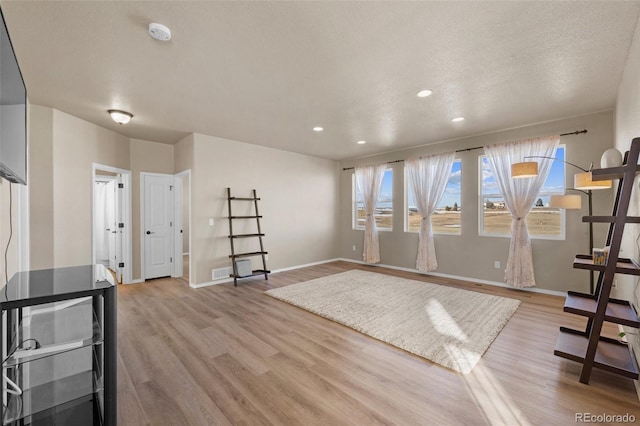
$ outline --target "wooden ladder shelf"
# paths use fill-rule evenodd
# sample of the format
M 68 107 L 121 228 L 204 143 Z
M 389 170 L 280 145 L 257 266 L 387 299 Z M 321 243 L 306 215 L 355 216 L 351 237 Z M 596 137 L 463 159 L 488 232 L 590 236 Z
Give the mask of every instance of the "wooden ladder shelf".
M 606 245 L 610 247 L 606 265 L 595 265 L 591 254 L 576 256 L 573 264 L 574 268 L 591 270 L 600 272 L 594 294 L 587 294 L 569 291 L 565 302 L 564 311 L 589 318 L 584 331 L 561 327 L 554 354 L 583 364 L 579 382 L 588 384 L 594 367 L 635 379 L 639 377 L 638 365 L 630 345 L 601 335 L 604 321 L 636 328 L 640 328 L 640 320 L 635 308 L 631 302 L 610 297 L 615 274 L 640 275 L 640 269 L 637 263 L 629 259 L 619 257 L 620 248 L 626 223 L 640 223 L 640 218 L 627 216 L 636 173 L 640 168 L 637 164 L 640 153 L 640 137 L 632 140 L 630 151 L 626 153 L 623 166 L 603 169 L 593 169 L 592 180 L 620 179 L 612 216 L 583 216 L 583 222 L 610 224 Z
M 260 219 L 263 217 L 259 214 L 258 205 L 259 199 L 254 188 L 252 191 L 253 197 L 235 197 L 231 196 L 231 190 L 227 187 L 228 214 L 229 226 L 229 238 L 231 250 L 231 256 L 233 272 L 230 276 L 234 279 L 234 286 L 237 286 L 237 280 L 241 278 L 246 278 L 255 276 L 264 275 L 265 280 L 268 280 L 268 274 L 271 272 L 267 269 L 266 262 L 266 255 L 269 253 L 265 251 L 262 238 L 266 235 L 261 231 Z M 262 269 L 251 270 L 251 273 L 241 274 L 238 267 L 237 260 L 241 258 L 257 257 L 261 257 L 262 263 Z M 255 215 L 234 216 L 232 213 L 232 205 L 234 201 L 253 202 Z M 235 241 L 238 239 L 249 239 L 252 238 L 257 238 L 259 243 L 259 250 L 255 251 L 236 253 Z M 234 234 L 233 227 L 234 220 L 240 220 L 244 221 L 251 220 L 256 220 L 257 232 L 252 233 Z

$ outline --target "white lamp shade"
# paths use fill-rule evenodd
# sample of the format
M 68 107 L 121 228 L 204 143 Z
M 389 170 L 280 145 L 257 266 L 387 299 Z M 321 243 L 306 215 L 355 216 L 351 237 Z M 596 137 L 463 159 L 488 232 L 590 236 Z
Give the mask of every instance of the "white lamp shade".
M 521 162 L 519 163 L 515 163 L 511 165 L 511 174 L 512 178 L 525 178 L 534 177 L 538 175 L 538 162 Z
M 612 180 L 602 180 L 592 181 L 592 172 L 584 172 L 582 173 L 578 173 L 574 175 L 574 188 L 584 190 L 591 190 L 604 189 L 611 188 L 612 184 Z
M 616 167 L 622 165 L 623 159 L 621 152 L 615 148 L 610 148 L 604 152 L 601 158 L 601 167 L 604 168 Z
M 568 209 L 581 209 L 582 205 L 582 195 L 550 195 L 549 207 L 553 208 Z

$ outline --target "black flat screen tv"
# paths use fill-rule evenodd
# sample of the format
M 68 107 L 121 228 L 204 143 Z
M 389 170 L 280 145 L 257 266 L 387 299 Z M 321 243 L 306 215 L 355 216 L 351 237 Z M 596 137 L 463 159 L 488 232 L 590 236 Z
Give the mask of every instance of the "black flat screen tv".
M 0 176 L 12 182 L 27 185 L 27 95 L 26 88 L 7 29 L 2 10 L 0 9 L 0 144 Z

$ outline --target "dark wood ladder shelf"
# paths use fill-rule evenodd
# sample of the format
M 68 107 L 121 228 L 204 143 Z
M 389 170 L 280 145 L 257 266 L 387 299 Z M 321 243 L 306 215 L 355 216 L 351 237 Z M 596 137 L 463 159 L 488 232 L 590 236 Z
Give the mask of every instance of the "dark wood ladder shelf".
M 231 252 L 230 256 L 232 263 L 233 273 L 229 275 L 234 279 L 234 286 L 237 286 L 237 279 L 264 275 L 265 280 L 268 280 L 268 274 L 271 272 L 267 269 L 266 262 L 266 257 L 269 253 L 264 250 L 264 246 L 262 238 L 266 235 L 261 230 L 260 220 L 263 216 L 259 214 L 258 203 L 261 199 L 257 196 L 255 188 L 252 191 L 252 197 L 235 197 L 231 196 L 231 189 L 227 188 L 228 211 L 229 229 L 229 237 Z M 233 220 L 246 220 L 248 219 L 255 219 L 256 223 L 257 232 L 237 234 L 233 234 Z M 237 253 L 234 241 L 238 239 L 248 239 L 257 237 L 260 249 L 256 251 Z M 238 265 L 237 259 L 252 257 L 257 257 L 261 257 L 262 264 L 262 268 L 240 273 Z M 255 215 L 248 215 L 234 216 L 232 213 L 232 201 L 252 201 Z
M 631 347 L 626 343 L 600 335 L 605 321 L 629 327 L 640 328 L 640 321 L 636 309 L 630 301 L 610 298 L 615 274 L 640 275 L 640 268 L 637 262 L 632 259 L 619 257 L 625 223 L 640 223 L 640 218 L 627 216 L 636 173 L 640 168 L 638 161 L 640 154 L 640 138 L 634 138 L 629 151 L 625 155 L 623 166 L 592 170 L 592 180 L 620 179 L 611 216 L 591 216 L 583 217 L 583 222 L 592 223 L 609 223 L 609 229 L 605 246 L 610 248 L 605 265 L 594 264 L 592 255 L 577 254 L 573 263 L 573 268 L 599 271 L 598 279 L 594 294 L 587 294 L 569 291 L 565 300 L 564 311 L 589 318 L 584 331 L 580 331 L 561 327 L 554 352 L 554 355 L 584 364 L 579 379 L 581 383 L 588 384 L 594 367 L 635 379 L 639 377 L 638 365 Z

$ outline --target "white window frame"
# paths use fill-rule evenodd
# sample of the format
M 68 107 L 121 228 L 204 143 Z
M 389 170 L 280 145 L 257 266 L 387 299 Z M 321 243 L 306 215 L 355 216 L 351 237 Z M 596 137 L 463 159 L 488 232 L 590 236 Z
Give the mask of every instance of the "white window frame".
M 411 233 L 419 233 L 419 230 L 409 230 L 409 208 L 408 204 L 409 194 L 409 182 L 407 176 L 406 168 L 405 166 L 404 177 L 404 188 L 405 192 L 404 203 L 404 232 Z M 450 233 L 434 231 L 433 232 L 434 235 L 462 236 L 462 219 L 460 216 L 460 228 L 458 233 Z M 458 162 L 461 164 L 460 171 L 462 175 L 462 165 L 463 167 L 462 159 L 456 158 L 453 163 Z M 460 204 L 462 204 L 462 193 L 460 199 Z M 461 185 L 461 193 L 462 191 L 462 183 Z
M 357 185 L 355 175 L 355 171 L 352 175 L 352 230 L 360 230 L 364 231 L 366 227 L 358 225 L 357 218 L 357 201 L 356 197 L 357 189 Z M 392 167 L 388 167 L 385 172 L 391 171 L 392 175 L 392 222 L 390 228 L 384 228 L 378 227 L 378 232 L 388 232 L 393 231 L 393 216 L 395 213 L 393 206 L 393 200 L 395 196 L 393 192 L 393 181 L 395 178 L 393 175 L 394 171 Z
M 484 231 L 484 201 L 485 197 L 482 186 L 483 182 L 482 175 L 483 170 L 482 165 L 482 159 L 487 156 L 483 154 L 478 156 L 478 232 L 479 236 L 488 237 L 507 238 L 511 238 L 511 233 L 500 234 L 496 233 L 488 233 Z M 566 216 L 565 209 L 558 209 L 560 213 L 560 235 L 537 235 L 530 233 L 530 239 L 549 240 L 557 240 L 559 241 L 566 240 Z M 556 195 L 561 195 L 565 194 L 567 190 L 566 177 L 566 163 L 565 166 L 565 172 L 563 177 L 564 185 L 564 192 L 540 192 L 535 200 L 543 196 Z M 558 147 L 564 149 L 564 162 L 567 162 L 567 150 L 565 144 L 559 144 Z M 498 192 L 494 198 L 502 198 Z M 562 161 L 560 160 L 552 160 L 555 161 Z

